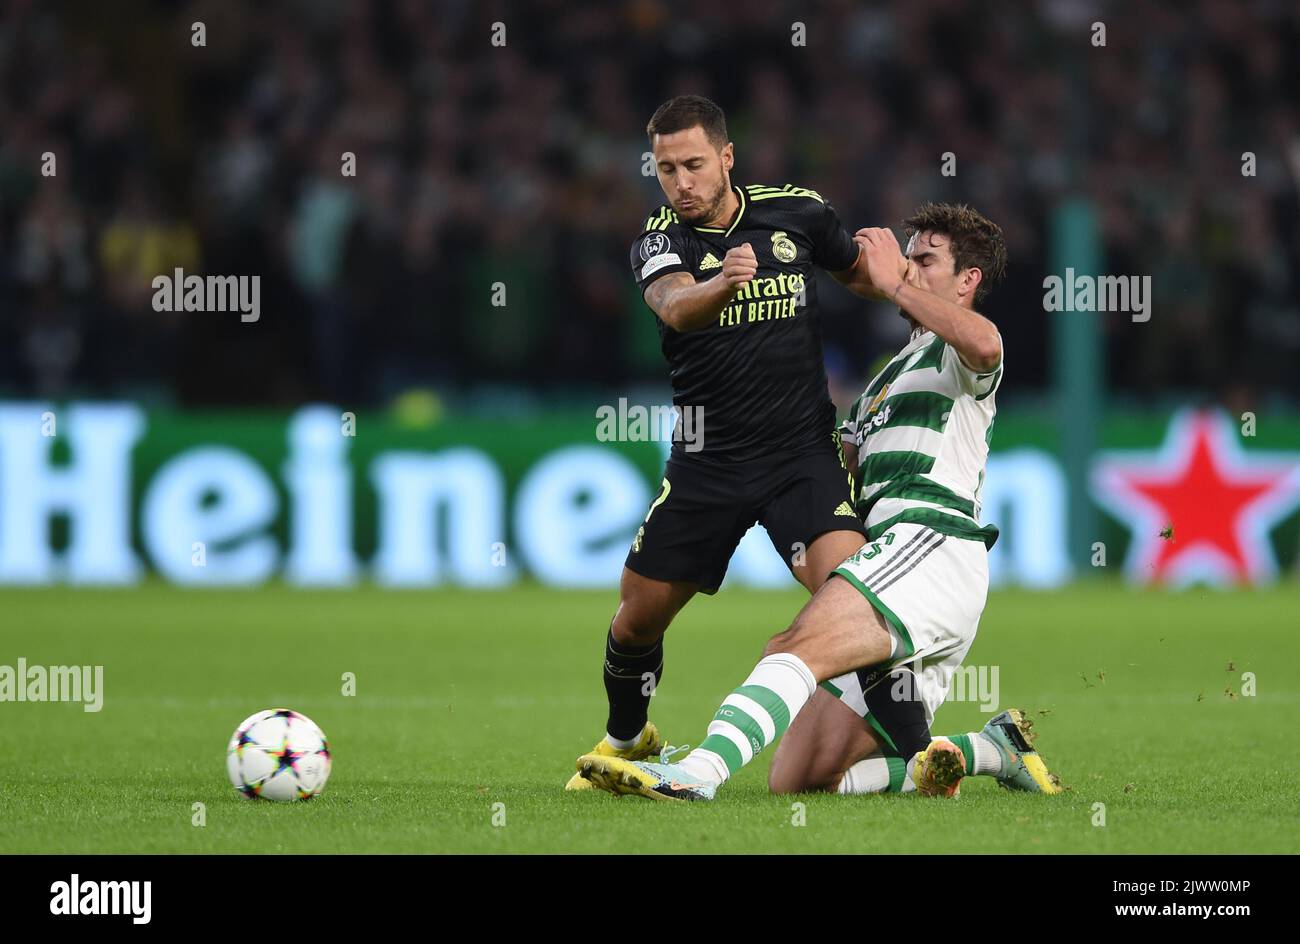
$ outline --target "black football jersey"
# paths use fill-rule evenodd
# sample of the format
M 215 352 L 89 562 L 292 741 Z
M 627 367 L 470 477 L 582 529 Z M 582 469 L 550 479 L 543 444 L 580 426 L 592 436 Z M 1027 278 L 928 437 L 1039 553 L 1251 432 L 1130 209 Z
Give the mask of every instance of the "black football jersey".
M 835 434 L 835 410 L 828 391 L 813 267 L 833 272 L 850 268 L 858 257 L 858 248 L 830 205 L 814 191 L 793 186 L 775 187 L 753 185 L 733 187 L 741 205 L 727 228 L 704 228 L 683 223 L 668 205 L 653 213 L 631 247 L 630 262 L 642 291 L 657 279 L 674 272 L 690 272 L 698 282 L 719 275 L 726 251 L 749 242 L 758 262 L 757 274 L 721 312 L 715 324 L 681 334 L 656 318 L 663 353 L 669 364 L 676 407 L 693 409 L 700 449 L 692 457 L 709 461 L 746 461 L 780 451 L 800 451 L 823 447 Z M 674 441 L 673 453 L 680 458 L 684 444 Z

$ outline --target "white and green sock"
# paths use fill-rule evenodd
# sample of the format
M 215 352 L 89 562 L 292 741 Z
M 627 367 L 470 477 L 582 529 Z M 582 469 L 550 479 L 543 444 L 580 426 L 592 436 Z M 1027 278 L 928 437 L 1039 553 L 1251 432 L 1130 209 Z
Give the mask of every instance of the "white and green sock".
M 788 653 L 780 653 L 765 657 L 759 662 L 744 683 L 725 699 L 709 726 L 705 740 L 681 762 L 681 766 L 693 776 L 715 784 L 723 783 L 781 735 L 816 690 L 817 679 L 801 658 Z
M 901 757 L 876 753 L 856 763 L 845 772 L 836 790 L 842 794 L 904 793 L 914 791 L 915 787 L 911 777 L 914 758 L 905 760 Z
M 851 766 L 842 777 L 837 792 L 844 794 L 862 794 L 896 792 L 905 793 L 915 790 L 911 777 L 914 759 L 875 753 Z M 947 736 L 935 736 L 932 740 L 949 740 L 961 750 L 965 759 L 967 775 L 984 775 L 999 776 L 1002 772 L 1001 752 L 982 732 L 971 732 L 965 735 Z
M 959 735 L 943 738 L 955 744 L 962 752 L 965 759 L 967 775 L 984 775 L 999 776 L 1002 772 L 1002 754 L 998 747 L 983 732 L 971 732 L 964 735 Z

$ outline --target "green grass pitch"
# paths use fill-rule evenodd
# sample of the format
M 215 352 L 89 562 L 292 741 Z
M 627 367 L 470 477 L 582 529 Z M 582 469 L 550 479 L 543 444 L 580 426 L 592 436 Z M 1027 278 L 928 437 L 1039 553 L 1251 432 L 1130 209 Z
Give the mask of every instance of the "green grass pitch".
M 1035 717 L 1043 753 L 1071 790 L 1058 798 L 1008 794 L 986 778 L 969 779 L 953 803 L 906 796 L 769 796 L 765 756 L 742 773 L 713 804 L 664 804 L 561 791 L 576 758 L 603 730 L 604 698 L 599 672 L 604 632 L 616 598 L 613 592 L 556 592 L 528 586 L 502 593 L 260 590 L 227 592 L 189 591 L 154 585 L 131 591 L 9 589 L 0 592 L 0 663 L 104 665 L 104 710 L 92 715 L 75 704 L 0 703 L 0 852 L 861 852 L 1300 852 L 1300 814 L 1291 740 L 1300 710 L 1300 591 L 1293 583 L 1267 591 L 1137 592 L 1097 583 L 1050 593 L 1007 591 L 992 594 L 969 663 L 999 667 L 1002 706 L 1021 705 Z M 803 600 L 799 592 L 761 593 L 731 588 L 689 604 L 667 637 L 665 678 L 650 713 L 673 743 L 698 743 L 717 703 L 748 673 L 766 637 L 785 626 Z M 258 709 L 283 705 L 303 711 L 324 727 L 336 756 L 326 793 L 310 803 L 282 805 L 240 799 L 224 777 L 224 745 L 237 722 Z M 981 726 L 988 716 L 966 701 L 940 709 L 935 733 L 960 733 Z M 341 695 L 343 673 L 356 673 L 356 696 Z M 1242 694 L 1242 672 L 1255 672 L 1257 695 Z M 194 803 L 206 804 L 206 826 L 192 825 Z M 1094 826 L 1096 803 L 1105 804 L 1105 826 Z M 804 803 L 803 825 L 795 825 L 795 801 Z

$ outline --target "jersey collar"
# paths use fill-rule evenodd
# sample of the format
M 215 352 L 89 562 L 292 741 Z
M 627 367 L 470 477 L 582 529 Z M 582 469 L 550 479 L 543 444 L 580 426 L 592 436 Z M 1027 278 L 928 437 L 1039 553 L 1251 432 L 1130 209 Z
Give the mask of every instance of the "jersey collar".
M 743 188 L 733 185 L 732 189 L 737 195 L 739 202 L 739 206 L 735 216 L 730 226 L 725 229 L 709 227 L 693 227 L 696 231 L 712 233 L 721 233 L 727 237 L 735 230 L 744 214 L 747 206 L 747 200 Z
M 931 330 L 920 325 L 918 328 L 914 330 L 904 350 L 911 349 L 927 345 L 933 339 L 934 335 Z

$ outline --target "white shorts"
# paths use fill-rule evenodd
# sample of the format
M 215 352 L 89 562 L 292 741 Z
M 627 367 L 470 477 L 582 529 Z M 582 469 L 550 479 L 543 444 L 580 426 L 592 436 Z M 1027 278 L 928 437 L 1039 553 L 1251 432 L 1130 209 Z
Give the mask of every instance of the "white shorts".
M 898 523 L 845 561 L 833 573 L 855 585 L 884 618 L 896 640 L 892 667 L 910 667 L 914 673 L 929 724 L 945 698 L 954 677 L 973 641 L 986 600 L 989 580 L 986 545 L 981 541 L 941 533 L 923 524 Z M 871 723 L 864 697 L 863 681 L 869 677 L 866 671 L 843 674 L 821 685 Z

